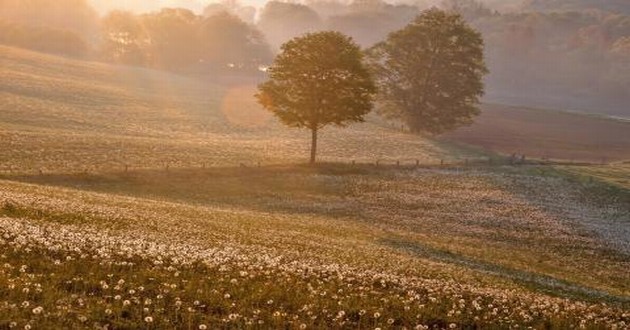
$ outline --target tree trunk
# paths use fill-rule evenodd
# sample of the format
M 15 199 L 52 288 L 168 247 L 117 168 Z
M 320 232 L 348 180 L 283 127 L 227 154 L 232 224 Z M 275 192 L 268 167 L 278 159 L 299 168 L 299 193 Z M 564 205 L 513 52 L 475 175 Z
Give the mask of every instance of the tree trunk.
M 314 164 L 316 160 L 317 143 L 317 139 L 318 135 L 317 136 L 318 131 L 317 128 L 313 128 L 312 131 L 312 138 L 310 164 Z

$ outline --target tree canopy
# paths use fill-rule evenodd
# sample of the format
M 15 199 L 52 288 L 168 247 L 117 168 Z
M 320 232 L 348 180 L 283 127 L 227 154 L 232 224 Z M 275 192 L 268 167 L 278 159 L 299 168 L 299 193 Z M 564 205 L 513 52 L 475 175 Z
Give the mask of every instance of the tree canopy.
M 483 76 L 488 72 L 484 63 L 483 40 L 480 33 L 468 26 L 462 17 L 458 14 L 435 9 L 431 9 L 422 13 L 411 23 L 401 30 L 391 33 L 385 41 L 378 44 L 370 50 L 370 56 L 380 87 L 379 100 L 383 103 L 382 111 L 390 117 L 402 119 L 413 132 L 438 134 L 465 124 L 471 123 L 473 117 L 479 113 L 478 106 L 479 101 L 484 92 Z
M 291 127 L 306 128 L 312 131 L 311 163 L 315 162 L 318 131 L 329 125 L 345 126 L 350 123 L 363 121 L 365 116 L 372 108 L 372 102 L 376 89 L 369 70 L 363 61 L 363 54 L 359 46 L 354 43 L 351 38 L 338 32 L 327 31 L 307 34 L 293 39 L 281 46 L 281 52 L 269 69 L 270 79 L 259 86 L 258 101 L 267 109 L 271 111 L 285 124 Z

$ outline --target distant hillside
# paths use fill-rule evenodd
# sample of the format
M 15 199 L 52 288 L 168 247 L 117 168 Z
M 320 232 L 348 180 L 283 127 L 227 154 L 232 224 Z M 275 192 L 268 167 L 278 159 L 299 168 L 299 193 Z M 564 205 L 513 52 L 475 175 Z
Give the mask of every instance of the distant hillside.
M 598 162 L 604 161 L 608 162 L 626 160 L 630 159 L 630 121 L 618 120 L 602 117 L 547 110 L 497 105 L 484 105 L 482 114 L 472 126 L 462 128 L 443 137 L 447 140 L 478 146 L 506 154 L 524 154 L 529 157 Z

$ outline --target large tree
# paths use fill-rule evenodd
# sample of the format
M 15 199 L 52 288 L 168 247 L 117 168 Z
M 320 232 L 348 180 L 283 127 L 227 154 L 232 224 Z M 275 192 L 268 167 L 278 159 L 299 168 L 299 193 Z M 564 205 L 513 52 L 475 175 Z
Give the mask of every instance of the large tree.
M 383 112 L 390 116 L 405 121 L 411 130 L 418 133 L 438 134 L 472 122 L 472 118 L 479 113 L 478 105 L 480 98 L 484 93 L 483 76 L 488 72 L 484 62 L 484 45 L 481 34 L 470 27 L 459 14 L 431 9 L 422 13 L 411 23 L 401 30 L 391 33 L 385 41 L 380 43 L 370 50 L 370 57 L 378 79 L 380 90 L 379 98 L 381 102 Z
M 338 32 L 326 31 L 308 34 L 293 39 L 283 45 L 280 53 L 269 70 L 270 79 L 259 86 L 258 100 L 267 109 L 273 112 L 282 122 L 291 127 L 310 129 L 312 136 L 311 155 L 310 162 L 314 164 L 316 157 L 318 131 L 328 125 L 344 126 L 350 123 L 363 121 L 366 114 L 372 109 L 373 99 L 376 89 L 369 71 L 363 61 L 363 54 L 359 46 L 348 37 Z

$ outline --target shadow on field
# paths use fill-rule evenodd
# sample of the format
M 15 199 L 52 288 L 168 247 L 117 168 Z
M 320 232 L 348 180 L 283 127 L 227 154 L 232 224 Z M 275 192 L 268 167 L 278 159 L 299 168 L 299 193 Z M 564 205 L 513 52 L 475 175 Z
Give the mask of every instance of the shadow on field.
M 536 291 L 565 298 L 579 299 L 593 301 L 599 301 L 603 300 L 615 303 L 630 304 L 630 297 L 613 295 L 603 291 L 583 286 L 564 280 L 542 274 L 521 270 L 511 268 L 491 263 L 448 251 L 438 249 L 419 243 L 395 239 L 380 240 L 382 244 L 405 252 L 415 256 L 439 262 L 461 266 L 484 273 L 497 276 L 511 280 L 518 284 Z
M 342 178 L 348 176 L 363 176 L 377 173 L 384 175 L 389 172 L 388 167 L 382 166 L 377 169 L 368 165 L 349 165 L 329 163 L 314 165 L 282 165 L 255 167 L 212 167 L 208 168 L 131 170 L 126 172 L 67 174 L 52 174 L 0 177 L 9 180 L 41 185 L 54 186 L 95 192 L 188 203 L 198 205 L 227 206 L 262 211 L 343 216 L 352 214 L 343 199 L 347 192 L 347 182 Z

